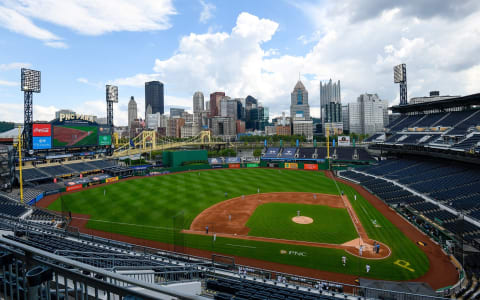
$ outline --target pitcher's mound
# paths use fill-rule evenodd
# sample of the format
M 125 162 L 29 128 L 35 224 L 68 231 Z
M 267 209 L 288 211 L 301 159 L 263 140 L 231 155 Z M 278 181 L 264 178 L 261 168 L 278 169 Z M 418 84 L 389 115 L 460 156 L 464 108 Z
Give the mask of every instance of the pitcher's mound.
M 309 224 L 313 223 L 313 219 L 309 217 L 303 216 L 296 216 L 292 218 L 292 221 L 298 224 Z

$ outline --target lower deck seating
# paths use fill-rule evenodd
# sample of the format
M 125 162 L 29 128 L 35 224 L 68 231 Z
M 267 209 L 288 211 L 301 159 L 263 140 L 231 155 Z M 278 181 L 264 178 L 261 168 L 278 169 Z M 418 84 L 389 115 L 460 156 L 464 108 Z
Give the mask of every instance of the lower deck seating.
M 0 214 L 8 215 L 14 217 L 19 217 L 26 213 L 28 210 L 28 208 L 20 204 L 13 201 L 5 200 L 1 200 L 0 198 Z
M 45 234 L 37 234 L 33 233 L 23 237 L 11 236 L 6 236 L 6 238 L 32 246 L 49 252 L 68 257 L 72 259 L 98 267 L 107 269 L 115 267 L 133 267 L 138 266 L 159 267 L 166 266 L 169 264 L 159 261 L 155 261 L 139 255 L 133 255 L 110 249 L 105 247 L 101 247 L 90 243 L 69 240 L 62 237 Z
M 206 283 L 207 290 L 219 292 L 214 299 L 257 299 L 261 300 L 265 299 L 292 299 L 290 300 L 299 299 L 304 299 L 308 300 L 319 299 L 335 299 L 334 297 L 306 291 L 295 290 L 291 288 L 277 286 L 270 284 L 253 282 L 248 280 L 236 279 L 218 278 L 215 280 L 208 280 Z M 329 292 L 335 292 L 339 293 L 343 292 L 340 286 L 336 287 L 332 286 L 329 290 Z

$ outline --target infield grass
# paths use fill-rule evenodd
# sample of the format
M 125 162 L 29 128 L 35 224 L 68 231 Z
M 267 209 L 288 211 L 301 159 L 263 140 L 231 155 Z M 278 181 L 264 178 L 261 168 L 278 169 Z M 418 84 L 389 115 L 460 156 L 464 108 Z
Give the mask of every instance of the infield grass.
M 263 169 L 228 169 L 181 173 L 125 181 L 61 196 L 60 199 L 50 205 L 49 209 L 70 211 L 77 213 L 90 215 L 89 228 L 173 244 L 181 240 L 185 242 L 182 246 L 212 251 L 228 255 L 234 255 L 309 268 L 386 280 L 405 280 L 417 278 L 424 274 L 429 268 L 429 260 L 415 243 L 410 240 L 366 200 L 357 193 L 357 201 L 353 200 L 354 189 L 349 186 L 338 183 L 339 189 L 344 191 L 370 237 L 388 245 L 392 251 L 390 258 L 379 260 L 366 260 L 349 254 L 342 250 L 217 237 L 215 242 L 208 236 L 184 234 L 184 239 L 176 239 L 173 233 L 173 223 L 177 224 L 176 229 L 188 228 L 195 216 L 212 205 L 228 198 L 257 193 L 257 187 L 261 193 L 274 192 L 306 192 L 332 194 L 339 193 L 334 181 L 326 177 L 323 172 L 295 170 Z M 344 254 L 347 258 L 347 265 L 343 267 L 340 260 Z M 329 230 L 337 230 L 338 222 L 333 221 Z M 371 266 L 370 272 L 366 274 L 365 267 L 367 263 Z M 399 261 L 403 264 L 408 263 L 408 269 L 399 265 Z M 299 252 L 305 255 L 290 254 Z
M 246 225 L 250 230 L 248 235 L 253 236 L 323 243 L 341 244 L 359 237 L 352 222 L 347 210 L 342 208 L 337 208 L 321 205 L 314 205 L 287 203 L 267 203 L 259 206 L 257 208 L 249 219 Z M 298 224 L 292 221 L 292 218 L 296 216 L 299 209 L 301 216 L 311 217 L 314 221 L 309 224 Z M 331 225 L 336 223 L 336 227 Z

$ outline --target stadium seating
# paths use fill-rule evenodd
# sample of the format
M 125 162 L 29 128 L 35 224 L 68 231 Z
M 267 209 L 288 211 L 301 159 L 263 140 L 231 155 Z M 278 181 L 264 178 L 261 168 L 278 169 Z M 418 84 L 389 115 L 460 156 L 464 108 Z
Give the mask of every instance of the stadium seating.
M 86 163 L 80 162 L 82 163 L 65 164 L 64 166 L 65 166 L 79 173 L 92 171 L 98 169 L 97 167 L 89 164 L 90 163 Z
M 52 220 L 59 221 L 63 220 L 63 218 L 59 215 L 54 214 L 48 211 L 41 209 L 35 208 L 30 215 L 26 218 L 27 220 L 40 221 L 47 221 L 51 222 Z
M 475 234 L 480 234 L 480 228 L 468 222 L 458 223 L 458 216 L 443 209 L 437 205 L 426 201 L 422 198 L 390 182 L 384 180 L 384 178 L 396 181 L 405 186 L 426 195 L 439 203 L 459 212 L 465 213 L 473 218 L 480 220 L 480 205 L 478 201 L 480 194 L 480 167 L 448 161 L 441 161 L 433 159 L 417 158 L 382 160 L 376 165 L 363 168 L 360 173 L 351 171 L 342 171 L 340 175 L 360 183 L 366 188 L 390 205 L 407 205 L 418 212 L 452 232 L 457 233 L 464 229 L 465 239 L 472 239 Z M 369 174 L 380 177 L 376 178 L 365 174 Z
M 464 135 L 470 131 L 470 130 L 479 125 L 480 125 L 480 115 L 479 111 L 477 111 L 470 115 L 469 119 L 464 119 L 462 123 L 457 124 L 454 128 L 447 133 L 449 135 Z
M 280 155 L 280 158 L 293 159 L 295 156 L 297 149 L 298 148 L 283 148 L 283 149 Z
M 426 202 L 422 203 L 415 204 L 409 205 L 416 210 L 423 213 L 424 212 L 429 212 L 433 211 L 438 210 L 439 206 L 429 202 Z
M 62 165 L 58 165 L 56 166 L 51 166 L 43 167 L 42 166 L 41 171 L 53 177 L 69 175 L 70 175 L 76 172 Z
M 116 165 L 115 164 L 115 162 L 106 160 L 99 160 L 95 161 L 89 161 L 87 164 L 91 165 L 97 169 L 102 169 Z
M 435 126 L 444 127 L 452 127 L 457 124 L 476 113 L 478 112 L 476 111 L 469 110 L 467 111 L 463 111 L 449 112 L 447 116 L 436 123 Z
M 12 202 L 14 201 L 7 200 L 0 198 L 0 214 L 7 215 L 14 217 L 19 217 L 26 213 L 29 209 L 18 203 Z
M 277 158 L 280 148 L 272 147 L 271 147 L 267 149 L 263 157 L 264 158 Z
M 55 191 L 57 191 L 62 188 L 62 186 L 58 184 L 54 183 L 48 183 L 44 184 L 36 185 L 35 188 L 44 192 Z
M 442 222 L 448 221 L 452 221 L 458 218 L 457 216 L 445 210 L 440 210 L 436 211 L 423 214 L 428 218 L 432 220 L 438 219 L 439 220 Z
M 391 132 L 392 131 L 400 131 L 406 128 L 414 126 L 414 124 L 422 118 L 425 116 L 423 115 L 411 115 L 409 116 L 397 119 L 398 121 L 395 122 L 391 125 L 386 128 L 389 128 Z
M 452 148 L 460 149 L 463 150 L 468 151 L 473 148 L 477 147 L 479 142 L 480 142 L 480 134 L 474 134 L 470 136 L 458 143 L 453 145 Z
M 50 174 L 43 172 L 36 168 L 33 168 L 29 169 L 23 169 L 22 172 L 22 177 L 25 183 L 26 182 L 37 181 L 51 179 L 52 177 Z M 16 170 L 16 177 L 19 178 L 19 170 Z
M 418 128 L 426 127 L 427 128 L 435 125 L 438 121 L 446 116 L 446 114 L 444 113 L 433 113 L 435 114 L 431 114 L 425 115 L 425 117 L 418 121 L 415 125 Z
M 48 234 L 36 234 L 32 233 L 27 236 L 22 238 L 15 236 L 7 236 L 9 239 L 26 244 L 30 246 L 63 256 L 67 256 L 72 259 L 94 266 L 107 269 L 115 267 L 129 267 L 142 266 L 157 267 L 166 266 L 167 264 L 163 262 L 149 259 L 142 256 L 135 256 L 116 250 L 110 249 L 89 243 L 83 243 Z
M 384 133 L 378 133 L 371 135 L 371 136 L 364 140 L 364 142 L 373 142 L 377 139 L 384 135 Z
M 215 280 L 208 280 L 206 283 L 207 290 L 219 292 L 214 299 L 276 299 L 305 299 L 309 300 L 318 299 L 334 299 L 334 297 L 306 291 L 296 290 L 291 288 L 275 286 L 275 285 L 239 279 L 222 278 L 218 278 Z M 330 285 L 325 285 L 325 291 L 334 292 L 340 293 L 343 292 L 340 286 Z
M 313 155 L 315 154 L 315 148 L 299 148 L 298 158 L 301 159 L 313 159 Z
M 469 110 L 438 113 L 401 116 L 390 124 L 387 128 L 387 135 L 385 141 L 376 141 L 373 137 L 366 140 L 366 142 L 375 142 L 374 149 L 380 142 L 388 146 L 386 147 L 411 149 L 411 146 L 419 146 L 424 147 L 424 151 L 431 151 L 431 148 L 450 149 L 456 153 L 460 151 L 474 153 L 480 153 L 480 135 L 480 110 L 475 109 Z

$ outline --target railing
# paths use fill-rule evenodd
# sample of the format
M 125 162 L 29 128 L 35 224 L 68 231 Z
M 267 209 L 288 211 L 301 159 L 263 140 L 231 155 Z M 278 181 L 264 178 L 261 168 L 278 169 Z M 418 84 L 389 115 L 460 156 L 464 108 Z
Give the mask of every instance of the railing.
M 85 264 L 0 237 L 0 262 L 2 273 L 2 286 L 0 286 L 0 295 L 5 299 L 87 299 L 122 299 L 128 296 L 147 300 L 154 299 L 167 295 L 181 299 L 206 299 L 202 297 L 188 294 L 178 290 L 139 280 L 132 277 L 108 271 Z

